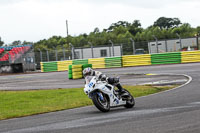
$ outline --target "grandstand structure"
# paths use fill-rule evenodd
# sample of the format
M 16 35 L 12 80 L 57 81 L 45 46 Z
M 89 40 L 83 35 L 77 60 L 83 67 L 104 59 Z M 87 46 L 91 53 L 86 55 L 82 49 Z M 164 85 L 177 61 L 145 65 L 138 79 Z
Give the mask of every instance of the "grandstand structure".
M 20 72 L 31 71 L 35 70 L 35 63 L 34 54 L 33 50 L 32 45 L 19 45 L 15 46 L 6 46 L 0 47 L 0 73 L 3 72 Z

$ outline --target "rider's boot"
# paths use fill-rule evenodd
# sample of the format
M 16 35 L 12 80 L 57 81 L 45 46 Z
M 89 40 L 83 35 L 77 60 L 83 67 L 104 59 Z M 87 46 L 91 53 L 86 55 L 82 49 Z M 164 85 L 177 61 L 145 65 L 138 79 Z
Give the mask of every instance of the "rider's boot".
M 119 82 L 116 86 L 118 89 L 119 95 L 124 96 L 128 95 Z
M 119 81 L 119 78 L 113 78 L 109 77 L 107 81 L 108 81 L 109 84 L 115 85 L 118 89 L 117 91 L 118 91 L 120 96 L 128 95 L 121 85 Z

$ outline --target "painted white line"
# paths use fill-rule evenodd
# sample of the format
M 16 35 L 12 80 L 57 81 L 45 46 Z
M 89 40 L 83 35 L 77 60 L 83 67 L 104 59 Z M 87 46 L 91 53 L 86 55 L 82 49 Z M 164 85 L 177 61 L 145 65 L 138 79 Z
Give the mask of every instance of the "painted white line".
M 171 89 L 164 91 L 163 91 L 156 93 L 148 95 L 135 98 L 136 99 L 147 97 L 159 94 L 164 93 L 175 90 L 182 87 L 187 85 L 192 81 L 192 77 L 188 75 L 184 74 L 156 74 L 158 75 L 162 75 L 160 76 L 164 75 L 175 76 L 184 76 L 188 78 L 188 81 L 186 83 L 172 89 Z

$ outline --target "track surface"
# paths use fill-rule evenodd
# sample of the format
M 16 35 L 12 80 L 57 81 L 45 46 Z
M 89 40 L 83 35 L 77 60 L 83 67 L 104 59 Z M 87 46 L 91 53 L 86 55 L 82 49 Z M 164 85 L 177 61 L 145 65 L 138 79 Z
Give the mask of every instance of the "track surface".
M 84 87 L 84 79 L 73 80 L 69 80 L 67 76 L 69 74 L 66 72 L 55 72 L 51 73 L 42 73 L 28 74 L 14 75 L 0 76 L 0 90 L 20 90 L 41 89 L 48 89 L 67 88 L 77 88 Z M 125 85 L 133 85 L 147 83 L 147 82 L 164 81 L 169 80 L 167 81 L 180 80 L 187 80 L 187 78 L 183 76 L 175 76 L 161 75 L 163 76 L 157 75 L 145 75 L 141 73 L 134 73 L 136 72 L 131 73 L 125 69 L 98 69 L 101 71 L 109 75 L 110 76 L 119 76 L 120 78 L 120 82 Z M 123 72 L 120 71 L 123 70 Z M 112 71 L 115 70 L 114 72 Z
M 45 133 L 88 133 L 92 132 L 97 133 L 120 133 L 124 132 L 129 133 L 187 133 L 193 132 L 194 133 L 200 133 L 200 85 L 199 87 L 200 79 L 200 63 L 196 63 L 194 64 L 184 64 L 172 65 L 154 66 L 136 67 L 122 68 L 107 70 L 109 69 L 101 70 L 104 71 L 109 72 L 109 74 L 137 73 L 159 73 L 186 74 L 192 77 L 193 79 L 191 83 L 183 87 L 173 90 L 157 94 L 144 97 L 136 98 L 136 104 L 135 108 L 131 109 L 124 109 L 123 107 L 114 109 L 107 113 L 103 113 L 99 112 L 96 108 L 92 106 L 62 111 L 27 117 L 8 120 L 0 121 L 0 132 L 7 133 L 27 133 L 31 132 L 38 133 L 40 132 Z M 48 78 L 52 79 L 55 77 L 50 77 Z

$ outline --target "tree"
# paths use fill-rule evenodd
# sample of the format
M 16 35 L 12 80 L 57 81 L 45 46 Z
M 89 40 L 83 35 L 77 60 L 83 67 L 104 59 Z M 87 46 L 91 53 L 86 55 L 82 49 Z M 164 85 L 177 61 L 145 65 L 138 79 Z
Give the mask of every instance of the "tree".
M 119 27 L 115 27 L 113 31 L 113 32 L 115 35 L 124 34 L 128 31 L 126 27 L 123 27 L 121 24 Z
M 200 27 L 199 25 L 196 29 L 196 32 L 200 34 Z
M 93 46 L 95 46 L 110 45 L 109 40 L 112 40 L 114 43 L 119 44 L 126 44 L 130 43 L 130 37 L 134 39 L 134 41 L 146 41 L 155 40 L 152 35 L 154 35 L 159 39 L 166 39 L 177 38 L 176 32 L 177 33 L 183 38 L 186 37 L 195 37 L 193 36 L 199 32 L 200 32 L 200 26 L 196 28 L 192 28 L 190 24 L 187 23 L 181 24 L 181 21 L 177 18 L 171 18 L 161 17 L 153 23 L 155 24 L 153 25 L 152 25 L 145 29 L 142 28 L 139 20 L 135 20 L 131 23 L 130 23 L 126 21 L 119 21 L 116 23 L 112 23 L 109 27 L 108 29 L 104 29 L 103 31 L 100 31 L 99 28 L 96 28 L 88 34 L 84 33 L 77 36 L 72 36 L 70 35 L 66 37 L 57 36 L 53 36 L 48 39 L 44 39 L 39 41 L 34 44 L 35 48 L 44 48 L 53 49 L 53 47 L 57 47 L 58 48 L 62 46 L 66 48 L 70 47 L 69 46 L 69 43 L 71 43 L 76 47 L 90 47 L 90 44 L 87 42 L 91 42 Z M 126 47 L 129 48 L 131 47 Z
M 96 27 L 93 32 L 95 33 L 95 34 L 100 32 L 99 28 L 97 27 Z
M 1 36 L 0 38 L 0 46 L 3 46 L 4 42 L 1 40 Z
M 128 26 L 128 29 L 131 34 L 135 36 L 138 32 L 142 32 L 143 28 L 142 30 L 141 24 L 139 20 L 134 20 L 134 22 Z
M 177 18 L 171 18 L 161 17 L 155 21 L 153 26 L 157 26 L 161 28 L 162 29 L 167 29 L 175 27 L 178 27 L 181 23 L 181 21 Z
M 22 45 L 33 45 L 33 42 L 23 41 Z
M 119 21 L 116 23 L 112 23 L 110 27 L 108 29 L 104 29 L 108 32 L 112 32 L 115 28 L 122 26 L 123 27 L 127 27 L 131 25 L 131 24 L 126 21 Z
M 11 46 L 22 45 L 22 42 L 19 40 L 15 40 L 17 41 L 13 41 L 11 45 Z

